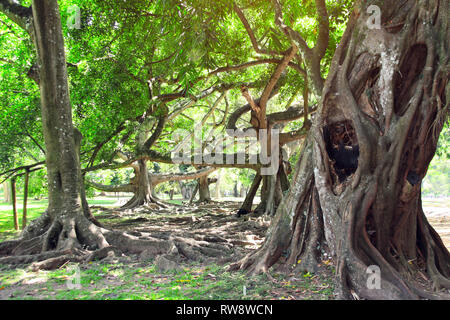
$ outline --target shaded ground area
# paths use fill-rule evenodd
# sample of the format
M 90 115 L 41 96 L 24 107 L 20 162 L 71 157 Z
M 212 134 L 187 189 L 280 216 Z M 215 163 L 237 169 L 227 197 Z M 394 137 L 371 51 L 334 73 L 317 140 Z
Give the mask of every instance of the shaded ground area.
M 188 207 L 182 206 L 175 206 L 165 209 L 154 207 L 123 211 L 114 210 L 98 207 L 93 207 L 94 210 L 98 210 L 96 216 L 106 227 L 124 231 L 143 239 L 149 237 L 165 239 L 174 236 L 190 239 L 221 243 L 230 247 L 239 256 L 259 247 L 264 240 L 265 234 L 270 222 L 268 219 L 247 217 L 240 218 L 234 217 L 240 205 L 234 202 L 221 202 Z
M 333 299 L 333 276 L 334 268 L 331 261 L 323 261 L 321 271 L 314 275 L 306 273 L 286 275 L 271 271 L 270 278 L 265 275 L 250 278 L 241 272 L 227 272 L 227 265 L 259 247 L 264 240 L 269 221 L 265 219 L 248 216 L 238 218 L 234 215 L 239 207 L 239 202 L 224 201 L 226 202 L 187 206 L 175 204 L 167 209 L 152 207 L 141 208 L 133 211 L 122 211 L 100 205 L 110 205 L 110 202 L 96 202 L 92 209 L 99 221 L 108 228 L 124 231 L 141 239 L 160 239 L 181 238 L 195 249 L 196 244 L 207 244 L 198 248 L 196 261 L 181 259 L 175 264 L 160 257 L 145 252 L 141 254 L 107 258 L 103 260 L 81 265 L 70 263 L 54 271 L 32 271 L 29 265 L 15 268 L 0 265 L 0 299 L 211 299 Z M 425 210 L 430 222 L 440 235 L 450 250 L 450 223 L 449 200 L 425 199 L 424 204 Z M 219 254 L 214 249 L 215 245 L 225 250 Z
M 326 261 L 320 274 L 285 275 L 272 272 L 269 277 L 265 275 L 250 278 L 241 272 L 227 272 L 227 265 L 259 247 L 263 240 L 270 221 L 249 216 L 238 218 L 234 215 L 240 204 L 235 202 L 223 202 L 190 207 L 174 206 L 168 209 L 144 208 L 132 211 L 122 211 L 101 207 L 93 207 L 96 216 L 106 227 L 124 231 L 141 239 L 153 238 L 166 239 L 175 237 L 182 238 L 196 250 L 196 243 L 218 244 L 227 250 L 221 254 L 215 254 L 214 250 L 203 252 L 208 246 L 199 246 L 197 261 L 180 259 L 176 265 L 162 256 L 155 257 L 145 252 L 141 254 L 107 258 L 101 261 L 80 265 L 70 263 L 57 270 L 33 272 L 28 265 L 13 269 L 4 266 L 0 266 L 0 299 L 301 299 L 333 299 L 332 279 L 333 267 Z

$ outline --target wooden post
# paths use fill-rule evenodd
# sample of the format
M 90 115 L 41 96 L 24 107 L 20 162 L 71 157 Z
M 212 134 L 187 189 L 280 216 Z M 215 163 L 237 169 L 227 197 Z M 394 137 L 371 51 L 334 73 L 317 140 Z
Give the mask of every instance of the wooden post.
M 16 181 L 14 177 L 13 179 L 12 177 L 11 182 L 12 199 L 13 211 L 14 227 L 17 232 L 19 229 L 19 223 L 17 210 L 16 187 Z
M 24 189 L 23 211 L 22 225 L 22 229 L 25 229 L 27 222 L 27 204 L 28 194 L 29 176 L 29 170 L 26 170 L 25 176 Z

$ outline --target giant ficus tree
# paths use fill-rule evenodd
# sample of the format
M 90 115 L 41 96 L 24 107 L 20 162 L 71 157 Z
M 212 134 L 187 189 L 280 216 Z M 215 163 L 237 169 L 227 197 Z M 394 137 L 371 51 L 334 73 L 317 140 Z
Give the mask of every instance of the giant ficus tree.
M 40 86 L 41 102 L 42 126 L 45 144 L 48 181 L 48 209 L 42 216 L 32 222 L 22 233 L 19 239 L 3 242 L 0 246 L 0 254 L 9 256 L 0 259 L 1 263 L 24 263 L 43 260 L 39 267 L 51 268 L 71 260 L 78 261 L 87 258 L 84 249 L 97 250 L 105 255 L 105 251 L 112 250 L 111 245 L 126 251 L 140 252 L 152 246 L 156 252 L 169 252 L 175 243 L 147 240 L 140 240 L 134 237 L 102 228 L 93 222 L 82 207 L 85 203 L 82 198 L 81 173 L 79 158 L 79 149 L 82 137 L 79 131 L 74 128 L 72 121 L 72 110 L 69 93 L 64 43 L 59 8 L 56 0 L 33 1 L 31 7 L 25 7 L 9 0 L 1 0 L 0 10 L 15 23 L 26 31 L 34 41 L 38 64 L 38 80 Z
M 263 246 L 235 266 L 255 272 L 265 272 L 277 262 L 289 267 L 296 265 L 297 270 L 316 270 L 323 252 L 329 251 L 336 264 L 336 287 L 339 298 L 411 299 L 448 297 L 442 289 L 450 289 L 450 255 L 439 236 L 425 218 L 421 200 L 421 183 L 436 149 L 439 134 L 447 116 L 450 93 L 448 49 L 449 29 L 448 20 L 449 2 L 437 0 L 412 1 L 359 1 L 355 7 L 346 31 L 333 59 L 313 125 L 305 142 L 290 191 L 279 207 Z M 381 280 L 380 287 L 368 286 L 369 266 L 379 267 Z M 338 150 L 357 159 L 354 171 L 342 164 Z M 369 5 L 376 5 L 381 14 L 379 27 L 375 28 Z M 292 40 L 301 46 L 302 39 L 292 33 Z M 417 282 L 419 273 L 425 276 L 426 284 Z
M 1 10 L 13 21 L 29 33 L 34 42 L 39 66 L 39 79 L 41 98 L 41 105 L 42 125 L 45 143 L 48 178 L 48 192 L 49 204 L 47 213 L 39 220 L 40 226 L 34 230 L 29 230 L 29 236 L 38 242 L 42 250 L 72 248 L 76 239 L 76 231 L 85 233 L 84 238 L 99 246 L 103 246 L 105 242 L 104 238 L 100 239 L 90 228 L 91 223 L 84 214 L 81 207 L 80 190 L 80 174 L 79 157 L 77 146 L 81 141 L 80 133 L 72 125 L 72 112 L 69 95 L 65 54 L 58 6 L 56 1 L 37 1 L 30 7 L 24 7 L 11 1 L 1 1 L 0 6 Z

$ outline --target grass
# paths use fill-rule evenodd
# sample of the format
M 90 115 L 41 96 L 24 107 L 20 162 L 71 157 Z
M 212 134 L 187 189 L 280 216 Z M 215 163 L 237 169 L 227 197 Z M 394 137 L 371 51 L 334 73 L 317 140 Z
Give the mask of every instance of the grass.
M 8 203 L 0 202 L 0 241 L 8 239 L 15 236 L 18 232 L 14 228 L 13 214 L 12 209 L 12 205 Z M 48 203 L 47 199 L 36 200 L 32 198 L 29 198 L 27 208 L 27 220 L 30 221 L 37 218 L 44 212 L 47 207 Z M 88 199 L 88 203 L 91 205 L 105 206 L 109 206 L 114 204 L 117 202 L 117 198 L 113 197 L 109 198 L 105 197 L 100 198 Z M 23 197 L 18 195 L 17 200 L 17 210 L 19 218 L 19 223 L 20 229 L 22 225 L 23 203 Z
M 8 299 L 41 299 L 64 300 L 205 300 L 244 300 L 267 299 L 288 299 L 299 298 L 299 294 L 304 299 L 330 299 L 333 293 L 332 280 L 309 275 L 292 280 L 283 275 L 273 274 L 274 280 L 270 281 L 265 274 L 250 278 L 242 272 L 228 272 L 225 267 L 216 265 L 200 266 L 191 265 L 185 267 L 183 272 L 173 272 L 159 273 L 151 262 L 144 264 L 108 264 L 95 262 L 90 264 L 80 266 L 79 277 L 80 287 L 76 288 L 66 285 L 73 281 L 77 265 L 71 263 L 60 270 L 31 272 L 27 269 L 14 269 L 0 268 L 0 295 L 7 292 Z

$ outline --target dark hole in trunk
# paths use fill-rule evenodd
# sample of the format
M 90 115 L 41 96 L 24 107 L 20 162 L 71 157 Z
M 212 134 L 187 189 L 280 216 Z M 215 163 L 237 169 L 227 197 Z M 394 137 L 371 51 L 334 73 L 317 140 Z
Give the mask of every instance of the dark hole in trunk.
M 51 229 L 51 232 L 48 237 L 48 251 L 56 249 L 58 242 L 58 238 L 60 233 L 62 229 L 62 225 L 58 224 L 56 228 Z
M 414 186 L 420 182 L 421 181 L 420 177 L 417 173 L 413 171 L 409 171 L 408 176 L 407 174 L 407 179 L 409 183 L 413 186 Z
M 395 85 L 395 93 L 394 91 L 395 103 L 394 107 L 396 115 L 402 116 L 408 108 L 410 99 L 415 95 L 419 78 L 426 64 L 427 55 L 428 51 L 426 46 L 422 44 L 416 44 L 410 48 L 401 64 L 400 70 L 396 72 L 394 81 Z
M 324 129 L 324 140 L 326 145 L 326 149 L 330 160 L 331 160 L 333 170 L 335 175 L 334 179 L 338 179 L 340 183 L 346 180 L 346 178 L 355 173 L 358 167 L 359 147 L 354 128 L 350 120 L 344 120 L 346 121 L 337 122 L 327 126 Z

